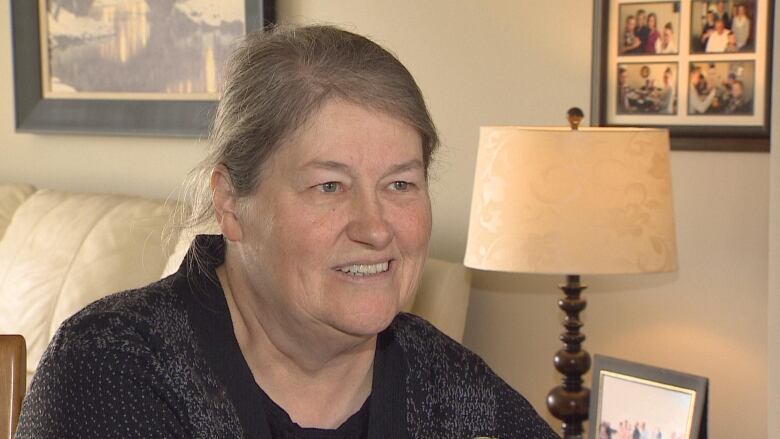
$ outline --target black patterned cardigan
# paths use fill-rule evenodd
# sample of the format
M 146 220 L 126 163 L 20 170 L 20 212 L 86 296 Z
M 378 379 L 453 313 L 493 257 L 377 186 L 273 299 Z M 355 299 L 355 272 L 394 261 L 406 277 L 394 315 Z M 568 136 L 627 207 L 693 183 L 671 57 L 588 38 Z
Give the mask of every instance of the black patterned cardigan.
M 270 438 L 262 409 L 258 409 L 258 389 L 237 345 L 223 293 L 213 271 L 225 258 L 221 237 L 199 236 L 196 242 L 208 255 L 193 264 L 192 249 L 177 273 L 149 286 L 108 296 L 88 306 L 62 324 L 43 357 L 24 402 L 16 438 L 94 438 L 113 437 L 136 438 Z M 498 438 L 558 438 L 523 397 L 504 382 L 477 356 L 418 317 L 402 312 L 378 338 L 369 419 L 369 438 L 472 438 L 482 436 Z

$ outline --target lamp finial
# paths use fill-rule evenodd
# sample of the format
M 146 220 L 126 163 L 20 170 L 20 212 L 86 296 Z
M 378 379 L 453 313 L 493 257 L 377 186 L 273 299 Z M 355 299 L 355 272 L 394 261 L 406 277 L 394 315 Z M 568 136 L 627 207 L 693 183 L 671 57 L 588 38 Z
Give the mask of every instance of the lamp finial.
M 579 125 L 584 117 L 584 113 L 580 108 L 576 107 L 571 107 L 567 112 L 567 119 L 569 123 L 572 130 L 578 130 Z

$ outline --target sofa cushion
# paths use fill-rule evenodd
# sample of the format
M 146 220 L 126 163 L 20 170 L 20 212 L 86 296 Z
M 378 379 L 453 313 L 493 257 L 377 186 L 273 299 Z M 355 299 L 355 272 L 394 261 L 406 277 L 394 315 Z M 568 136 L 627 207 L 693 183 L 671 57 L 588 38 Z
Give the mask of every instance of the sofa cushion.
M 41 190 L 28 198 L 17 210 L 0 243 L 0 333 L 20 333 L 26 338 L 28 350 L 27 361 L 28 373 L 32 373 L 51 338 L 62 321 L 89 303 L 112 292 L 138 287 L 158 279 L 171 251 L 162 244 L 162 233 L 173 209 L 160 202 L 120 196 L 79 194 Z
M 35 192 L 34 186 L 23 184 L 0 184 L 0 238 L 1 240 L 17 208 L 31 195 Z

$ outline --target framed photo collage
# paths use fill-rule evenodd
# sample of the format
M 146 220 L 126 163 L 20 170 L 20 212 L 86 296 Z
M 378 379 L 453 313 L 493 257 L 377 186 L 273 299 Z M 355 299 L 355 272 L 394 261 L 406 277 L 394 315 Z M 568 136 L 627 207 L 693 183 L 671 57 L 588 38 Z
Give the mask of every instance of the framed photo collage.
M 735 140 L 729 149 L 761 149 L 764 143 L 768 149 L 770 84 L 771 76 L 770 44 L 772 0 L 597 0 L 594 44 L 594 64 L 595 98 L 599 125 L 653 126 L 670 127 L 674 149 L 720 149 L 706 147 L 707 138 L 730 137 L 746 139 L 743 143 Z M 675 138 L 688 138 L 687 142 L 674 142 Z

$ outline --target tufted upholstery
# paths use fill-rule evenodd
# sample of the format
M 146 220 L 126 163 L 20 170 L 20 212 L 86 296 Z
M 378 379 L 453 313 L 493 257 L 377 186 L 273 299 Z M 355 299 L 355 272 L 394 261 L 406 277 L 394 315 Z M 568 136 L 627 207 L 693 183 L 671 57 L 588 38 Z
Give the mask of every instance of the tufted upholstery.
M 158 279 L 170 252 L 161 248 L 162 228 L 169 218 L 170 209 L 157 202 L 134 198 L 103 195 L 78 194 L 40 190 L 31 195 L 17 209 L 0 243 L 0 333 L 18 333 L 24 335 L 27 343 L 28 382 L 43 352 L 62 321 L 87 304 L 112 292 L 143 285 Z
M 0 184 L 0 232 L 5 231 L 0 237 L 0 334 L 22 334 L 27 342 L 27 381 L 28 385 L 44 350 L 62 321 L 89 303 L 113 292 L 142 286 L 176 271 L 188 247 L 192 235 L 183 236 L 173 245 L 165 245 L 161 238 L 173 208 L 157 201 L 129 197 L 37 190 L 29 186 Z M 462 340 L 470 287 L 470 272 L 462 265 L 429 258 L 423 274 L 422 282 L 410 310 L 422 316 L 456 340 Z

